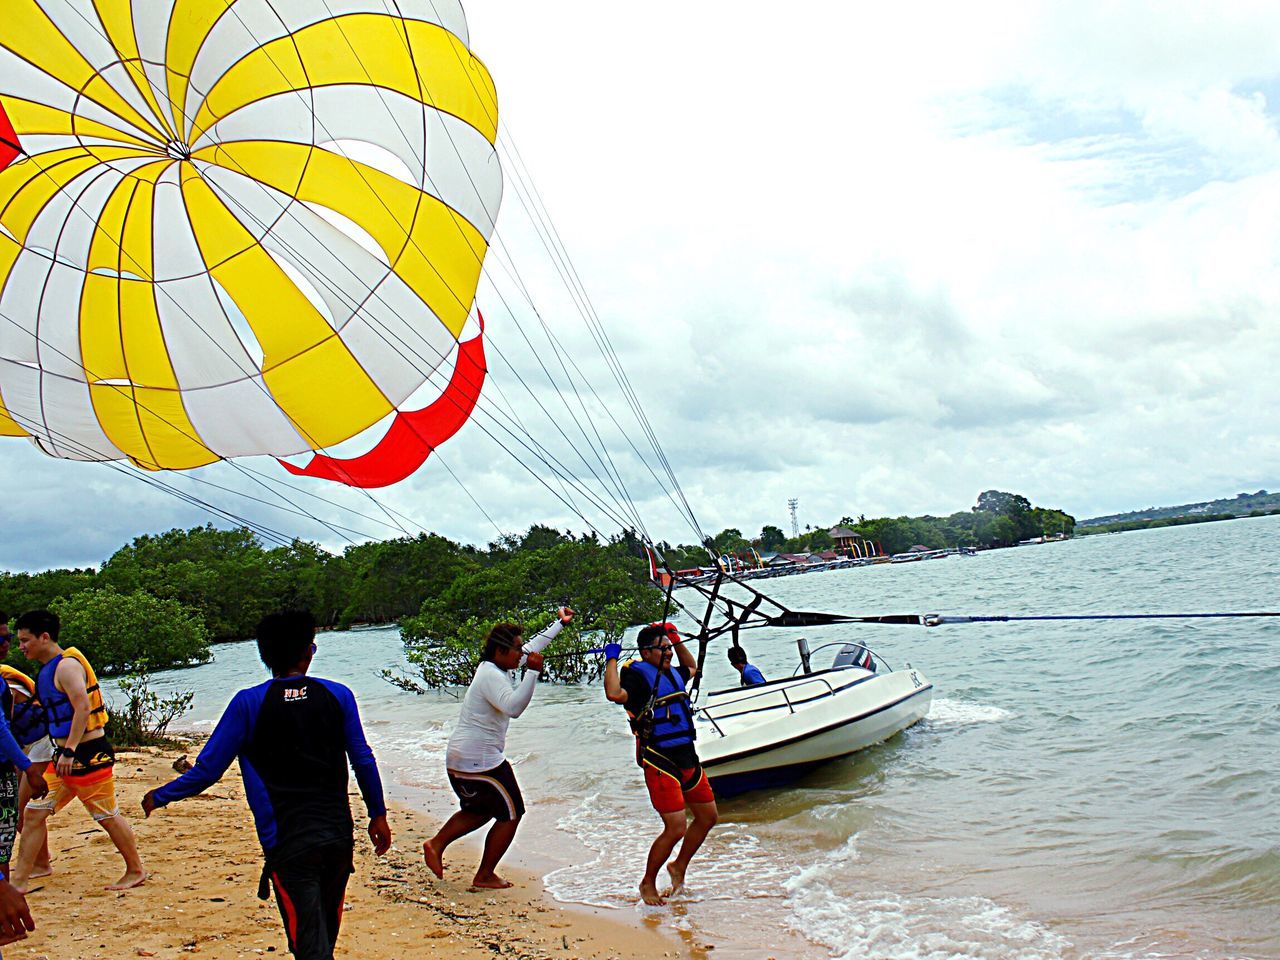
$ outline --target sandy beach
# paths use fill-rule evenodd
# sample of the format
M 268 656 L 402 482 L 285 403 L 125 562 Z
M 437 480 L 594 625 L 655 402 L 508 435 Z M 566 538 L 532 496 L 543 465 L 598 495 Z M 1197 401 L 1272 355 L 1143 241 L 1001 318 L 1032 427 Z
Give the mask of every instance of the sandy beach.
M 49 822 L 55 875 L 34 881 L 28 899 L 38 928 L 27 940 L 4 947 L 5 960 L 116 960 L 135 957 L 173 958 L 197 954 L 215 959 L 289 955 L 276 905 L 255 898 L 262 858 L 238 774 L 229 776 L 205 794 L 164 809 L 145 821 L 138 806 L 144 791 L 175 776 L 172 765 L 183 750 L 120 752 L 116 770 L 120 805 L 134 825 L 143 857 L 152 876 L 144 886 L 121 894 L 103 890 L 120 872 L 120 861 L 107 837 L 75 802 Z M 538 876 L 505 867 L 503 873 L 516 884 L 509 891 L 468 892 L 477 847 L 460 846 L 442 882 L 431 876 L 421 860 L 421 843 L 437 827 L 434 819 L 399 806 L 390 812 L 395 845 L 385 858 L 375 858 L 367 838 L 358 830 L 355 873 L 347 890 L 347 910 L 336 956 L 380 960 L 412 958 L 511 958 L 517 960 L 626 957 L 630 960 L 709 956 L 707 945 L 680 941 L 611 912 L 564 908 L 545 897 Z

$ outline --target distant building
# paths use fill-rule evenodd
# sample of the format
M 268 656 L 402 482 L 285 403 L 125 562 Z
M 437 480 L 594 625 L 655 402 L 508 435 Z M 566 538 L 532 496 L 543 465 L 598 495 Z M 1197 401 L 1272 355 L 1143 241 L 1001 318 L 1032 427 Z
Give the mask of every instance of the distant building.
M 841 526 L 836 526 L 827 530 L 834 542 L 835 549 L 843 553 L 848 553 L 856 544 L 861 542 L 862 538 L 851 530 Z
M 876 544 L 850 529 L 842 526 L 834 526 L 828 532 L 834 542 L 834 549 L 843 556 L 864 558 L 878 556 L 881 552 Z
M 809 558 L 805 555 L 779 553 L 774 555 L 766 561 L 766 566 L 773 567 L 799 565 L 797 564 L 807 563 Z

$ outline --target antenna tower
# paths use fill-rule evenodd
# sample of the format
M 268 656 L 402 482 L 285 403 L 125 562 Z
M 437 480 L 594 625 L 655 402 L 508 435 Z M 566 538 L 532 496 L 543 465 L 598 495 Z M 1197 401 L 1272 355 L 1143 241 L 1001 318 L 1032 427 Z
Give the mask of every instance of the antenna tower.
M 787 501 L 790 513 L 792 533 L 793 538 L 798 537 L 798 523 L 797 514 L 798 498 L 791 498 Z

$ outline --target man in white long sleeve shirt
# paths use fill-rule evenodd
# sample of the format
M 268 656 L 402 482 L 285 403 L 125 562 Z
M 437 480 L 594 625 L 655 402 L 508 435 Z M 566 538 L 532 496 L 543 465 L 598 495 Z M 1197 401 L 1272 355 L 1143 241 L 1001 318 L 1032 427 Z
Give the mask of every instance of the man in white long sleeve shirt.
M 489 632 L 480 662 L 462 703 L 460 718 L 447 746 L 446 763 L 449 780 L 460 801 L 460 808 L 424 846 L 424 861 L 437 877 L 443 877 L 443 853 L 452 842 L 494 820 L 485 840 L 483 855 L 472 884 L 473 888 L 498 889 L 512 886 L 495 872 L 498 863 L 512 842 L 525 807 L 511 766 L 503 754 L 509 721 L 521 715 L 531 701 L 543 664 L 541 652 L 573 617 L 572 609 L 561 607 L 556 622 L 522 645 L 523 626 L 499 623 Z M 513 686 L 514 672 L 522 663 L 527 671 L 519 684 Z

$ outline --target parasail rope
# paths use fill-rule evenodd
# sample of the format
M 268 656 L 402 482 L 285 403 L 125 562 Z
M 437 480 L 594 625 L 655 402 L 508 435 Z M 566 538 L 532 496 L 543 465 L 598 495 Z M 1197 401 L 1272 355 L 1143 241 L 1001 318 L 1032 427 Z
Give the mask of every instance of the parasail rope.
M 625 504 L 629 509 L 632 524 L 644 531 L 644 524 L 635 506 L 634 501 L 627 490 L 618 470 L 601 436 L 594 420 L 588 412 L 575 383 L 564 368 L 563 356 L 560 361 L 562 369 L 575 396 L 587 422 L 596 438 L 596 442 L 592 442 L 577 415 L 573 412 L 563 391 L 556 383 L 541 357 L 533 347 L 529 339 L 510 304 L 501 289 L 495 286 L 495 290 L 512 320 L 518 330 L 546 375 L 549 383 L 564 406 L 567 412 L 598 462 L 613 486 L 617 504 L 620 508 Z M 599 475 L 578 449 L 577 445 L 571 441 L 557 422 L 546 409 L 533 391 L 500 349 L 495 346 L 494 350 L 498 353 L 516 378 L 524 386 L 531 397 L 555 428 L 564 440 L 568 443 L 596 480 L 601 486 L 605 486 Z M 361 66 L 385 111 L 389 120 L 397 129 L 407 146 L 413 151 L 412 142 L 407 133 L 403 128 L 399 120 L 386 104 L 386 99 L 378 85 L 372 83 L 373 79 L 361 61 Z M 516 273 L 513 278 L 537 317 L 542 322 L 542 318 L 533 302 L 528 290 L 512 260 L 511 268 L 507 271 L 510 276 L 513 269 Z M 445 132 L 455 153 L 459 159 L 461 167 L 471 185 L 472 189 L 478 197 L 480 193 L 465 164 L 461 162 L 461 155 L 450 131 L 446 130 Z M 472 88 L 477 98 L 485 108 L 491 120 L 497 119 L 488 111 L 483 92 L 471 81 Z M 347 42 L 348 46 L 355 53 L 355 49 L 340 21 L 334 20 L 339 32 Z M 402 32 L 397 33 L 412 63 L 414 54 Z M 521 191 L 521 185 L 518 180 L 514 182 L 517 189 L 517 195 L 521 200 L 521 204 L 525 209 L 527 216 L 529 212 L 529 208 Z M 601 401 L 601 405 L 618 426 L 621 434 L 630 443 L 630 439 L 617 423 L 616 418 L 612 418 L 612 413 Z M 384 8 L 391 16 L 404 16 L 400 11 L 393 11 L 384 1 Z M 558 267 L 562 280 L 571 291 L 570 285 L 565 278 L 564 270 Z M 548 246 L 541 230 L 539 236 L 548 252 L 552 252 Z M 657 477 L 642 456 L 641 460 L 657 481 Z M 332 17 L 333 12 L 325 1 L 324 6 Z M 670 496 L 669 491 L 658 481 L 661 488 Z M 534 223 L 534 217 L 530 214 L 530 220 Z M 460 57 L 459 53 L 455 50 L 455 55 Z M 470 78 L 470 73 L 466 71 L 466 75 Z M 436 9 L 437 16 L 439 20 L 439 13 Z M 323 122 L 319 127 L 324 128 Z M 578 312 L 582 312 L 580 305 Z M 426 85 L 422 84 L 423 88 L 426 89 Z M 429 182 L 430 176 L 426 175 Z M 639 450 L 635 451 L 639 456 Z M 591 392 L 595 393 L 593 387 Z M 596 395 L 598 401 L 600 396 Z M 648 539 L 647 532 L 645 538 Z M 545 321 L 543 325 L 545 330 Z M 634 444 L 631 445 L 635 449 Z
M 637 421 L 653 449 L 673 488 L 684 506 L 683 513 L 701 542 L 705 540 L 705 536 L 674 472 L 638 397 L 628 377 L 570 258 L 531 178 L 527 178 L 531 192 L 536 201 L 539 221 L 546 224 L 554 245 L 561 250 L 571 282 L 567 279 L 565 284 L 578 290 L 583 304 L 582 315 L 624 394 Z M 514 156 L 512 167 L 518 178 L 527 177 L 527 171 L 508 124 L 503 122 Z M 521 174 L 522 167 L 526 170 L 525 174 Z
M 486 410 L 482 410 L 501 427 L 515 440 L 529 452 L 533 454 L 538 459 L 554 474 L 558 476 L 561 480 L 568 479 L 577 487 L 580 493 L 584 493 L 594 503 L 597 508 L 602 510 L 612 520 L 620 526 L 626 526 L 623 522 L 604 505 L 596 497 L 565 469 L 563 464 L 553 456 L 539 443 L 535 440 L 526 428 L 521 425 L 521 432 L 523 435 L 523 439 L 514 431 L 510 427 L 503 424 L 493 412 Z M 551 488 L 549 484 L 533 470 L 528 466 L 530 465 L 514 454 L 510 447 L 503 443 L 488 430 L 478 424 L 482 430 L 499 444 L 504 451 L 523 466 L 535 479 L 545 487 L 563 503 L 568 508 L 573 512 L 589 527 L 599 533 L 598 527 L 587 518 L 579 507 L 569 501 L 566 496 L 557 495 Z M 315 269 L 314 265 L 309 262 L 307 258 L 303 257 L 290 247 L 285 241 L 280 240 L 281 244 L 303 263 L 312 268 L 313 275 L 322 283 L 327 283 L 322 272 Z M 410 353 L 412 353 L 415 357 L 426 365 L 428 369 L 418 368 L 421 373 L 429 380 L 433 374 L 437 373 L 435 365 L 433 365 L 413 349 L 408 347 Z M 384 341 L 404 359 L 409 360 L 410 358 L 405 352 L 405 350 L 400 348 L 393 344 L 388 340 L 387 336 L 384 332 L 382 335 Z M 422 254 L 424 259 L 431 267 L 434 271 L 436 269 L 434 263 L 428 253 L 417 246 L 417 242 L 411 240 L 418 251 Z M 513 372 L 525 388 L 529 391 L 531 396 L 533 395 L 526 382 L 519 375 L 507 360 L 506 362 Z M 237 204 L 244 213 L 251 219 L 259 223 L 259 225 L 266 225 L 254 215 L 250 211 L 244 210 L 242 205 Z M 331 292 L 340 299 L 344 298 L 344 292 L 331 287 Z M 324 124 L 317 121 L 319 128 L 328 136 L 332 137 L 332 134 L 325 128 Z M 379 201 L 389 213 L 395 214 L 387 207 L 386 203 L 379 196 Z M 371 296 L 381 300 L 380 294 L 375 290 L 371 292 Z M 253 179 L 249 173 L 241 168 L 241 172 L 250 179 Z M 443 360 L 445 356 L 441 353 L 437 353 L 438 359 Z M 239 19 L 238 13 L 232 7 L 231 12 Z M 301 98 L 301 94 L 298 90 L 293 92 Z M 501 350 L 494 350 L 500 356 L 502 356 Z M 247 31 L 247 27 L 241 19 L 241 23 Z M 461 304 L 461 300 L 455 295 L 455 299 Z M 279 66 L 273 63 L 278 71 L 280 70 Z M 493 406 L 494 404 L 490 401 L 488 405 Z M 360 175 L 363 179 L 363 174 L 361 171 Z M 395 123 L 395 117 L 391 118 Z M 372 322 L 377 323 L 376 318 Z M 538 450 L 532 448 L 537 446 Z M 505 305 L 505 296 L 503 299 Z M 408 346 L 401 344 L 406 348 Z M 554 461 L 554 467 L 551 461 Z M 456 475 L 453 475 L 456 481 Z M 470 495 L 469 491 L 465 491 Z M 508 401 L 509 406 L 511 401 Z M 401 131 L 403 136 L 403 129 Z M 501 393 L 500 387 L 499 392 Z M 539 453 L 540 449 L 541 455 Z
M 71 435 L 61 433 L 45 423 L 37 424 L 33 421 L 19 424 L 40 444 L 39 433 L 52 440 L 54 444 L 80 454 L 88 462 L 110 466 L 131 476 L 136 476 L 158 488 L 172 492 L 191 503 L 222 513 L 208 503 L 152 477 L 135 467 L 131 469 L 122 468 L 117 461 L 102 460 L 99 452 Z M 324 520 L 275 491 L 268 491 L 284 500 L 288 507 L 273 504 L 244 492 L 220 485 L 191 473 L 185 473 L 186 479 L 213 487 L 309 519 L 328 528 L 350 544 L 356 542 L 345 535 L 344 531 L 369 539 L 377 539 L 368 534 Z M 162 414 L 139 401 L 139 407 L 177 430 L 181 428 L 165 419 Z M 75 359 L 42 338 L 37 338 L 42 345 L 71 362 Z M 294 539 L 262 525 L 263 530 L 287 544 Z M 239 521 L 252 528 L 260 526 L 242 517 L 228 513 L 225 518 Z M 25 330 L 15 319 L 0 310 L 0 318 Z M 245 473 L 252 473 L 241 465 L 232 461 L 223 461 Z M 330 506 L 347 509 L 336 502 L 325 500 Z M 97 379 L 93 371 L 85 369 L 88 376 Z M 10 410 L 10 417 L 19 418 L 17 413 Z
M 516 153 L 510 167 L 515 176 L 513 182 L 516 188 L 517 195 L 526 214 L 534 225 L 544 246 L 560 274 L 563 283 L 578 307 L 579 312 L 611 369 L 640 426 L 647 436 L 666 472 L 671 486 L 679 495 L 684 505 L 683 512 L 701 541 L 705 537 L 670 465 L 636 395 L 631 387 L 630 382 L 595 311 L 554 225 L 531 178 L 527 174 L 527 167 L 522 174 L 523 160 L 508 126 L 506 139 L 511 141 L 511 149 Z M 656 476 L 646 458 L 644 458 L 608 408 L 602 401 L 588 379 L 583 375 L 584 380 L 620 432 L 656 481 L 680 513 L 680 506 L 671 498 L 670 489 Z M 550 337 L 545 321 L 534 305 L 522 280 L 518 280 L 526 299 Z M 484 93 L 472 82 L 473 91 L 483 104 L 485 98 Z M 594 421 L 588 413 L 586 418 L 599 439 L 600 437 Z M 398 10 L 393 13 L 390 6 L 384 0 L 383 7 L 390 15 L 401 15 Z M 612 459 L 608 453 L 608 449 L 601 440 L 601 448 L 612 465 Z M 408 49 L 408 45 L 403 36 L 400 38 L 412 60 L 412 51 Z M 497 120 L 493 112 L 488 112 L 489 120 Z M 529 193 L 533 200 L 526 201 L 525 191 Z M 439 12 L 432 3 L 433 10 L 439 20 Z M 557 350 L 557 357 L 563 357 L 563 351 Z M 579 403 L 587 413 L 579 395 Z M 392 115 L 392 122 L 398 124 L 397 119 Z M 455 50 L 455 54 L 461 60 L 461 54 Z M 458 149 L 454 143 L 455 154 Z
M 239 363 L 237 359 L 233 357 L 213 338 L 199 321 L 194 317 L 166 291 L 163 291 L 173 305 L 184 315 L 190 320 L 195 327 L 203 333 L 236 368 L 241 370 L 252 383 L 253 381 L 260 391 L 270 399 L 270 395 L 263 384 L 257 383 L 252 372 L 244 369 Z M 100 23 L 96 23 L 88 18 L 82 11 L 73 5 L 71 9 L 88 27 L 94 31 L 116 51 L 123 59 L 126 55 L 118 50 L 115 46 L 114 42 L 102 27 Z M 358 488 L 362 493 L 385 513 L 391 521 L 390 525 L 400 530 L 401 533 L 408 536 L 409 532 L 392 518 L 390 512 L 366 489 L 362 488 Z M 71 197 L 69 190 L 65 187 L 55 182 L 55 186 L 58 193 L 64 193 L 70 199 L 73 206 L 86 216 L 91 222 L 94 218 L 88 214 L 80 205 L 78 197 Z M 201 443 L 200 438 L 192 436 L 181 427 L 168 421 L 167 419 L 153 411 L 148 411 L 177 431 L 197 443 Z M 309 445 L 315 449 L 325 449 L 316 442 L 314 438 L 308 435 L 306 431 L 302 429 L 300 425 L 295 424 L 299 431 L 306 439 Z M 108 240 L 115 244 L 122 256 L 127 254 L 122 247 L 113 236 L 106 235 Z M 232 460 L 223 458 L 223 461 L 231 465 L 233 469 L 240 470 L 240 465 Z M 322 525 L 332 530 L 326 522 L 317 517 L 313 518 Z M 137 267 L 141 268 L 141 265 L 133 261 L 132 257 L 130 257 L 131 265 Z M 42 343 L 46 342 L 36 332 L 36 339 Z M 185 111 L 181 111 L 189 122 L 192 118 L 186 116 Z M 97 457 L 102 456 L 95 451 L 91 451 Z M 241 170 L 248 177 L 248 172 Z M 288 502 L 287 498 L 282 496 L 285 501 Z M 141 408 L 146 409 L 145 404 Z M 46 276 L 46 283 L 49 281 Z M 135 397 L 135 403 L 137 403 L 136 396 Z M 52 272 L 52 264 L 50 269 Z
M 1244 611 L 1240 612 L 1148 613 L 1106 614 L 1012 615 L 962 616 L 938 615 L 926 615 L 922 617 L 923 625 L 931 627 L 952 624 L 1013 622 L 1020 621 L 1077 621 L 1132 620 L 1201 619 L 1237 618 L 1265 618 L 1280 617 L 1280 611 Z
M 599 501 L 590 491 L 582 487 L 581 482 L 572 476 L 564 467 L 565 466 L 553 457 L 550 457 L 549 452 L 548 454 L 544 447 L 542 452 L 548 455 L 544 457 L 538 454 L 538 452 L 530 448 L 530 444 L 521 442 L 521 445 L 525 447 L 526 450 L 534 455 L 538 459 L 542 460 L 543 464 L 556 476 L 561 480 L 563 491 L 563 482 L 567 479 L 578 487 L 580 493 L 584 493 L 594 502 L 596 507 L 600 509 L 607 515 L 615 522 L 618 522 L 620 526 L 623 525 L 618 517 L 602 504 Z M 585 516 L 580 509 L 576 507 L 571 503 L 567 501 L 566 497 L 562 496 L 558 496 L 558 499 L 568 507 L 574 512 L 590 527 L 594 530 L 596 529 L 595 525 L 590 522 Z M 633 514 L 633 520 L 637 523 L 635 524 L 641 528 L 643 532 L 643 524 L 639 522 L 638 514 L 635 509 L 634 501 L 625 493 L 625 485 L 622 489 L 622 495 L 629 504 L 631 508 L 630 512 Z M 373 501 L 384 513 L 388 513 L 388 509 L 375 498 L 373 496 L 368 490 L 361 488 L 360 491 L 361 493 Z M 512 371 L 529 392 L 533 396 L 533 391 L 529 387 L 527 383 L 520 377 L 518 373 L 515 369 L 506 358 L 502 355 L 501 351 L 494 351 L 499 353 L 500 356 L 503 356 L 504 362 L 506 362 L 509 367 L 511 367 Z M 504 450 L 506 452 L 519 462 L 527 469 L 529 469 L 528 464 L 523 461 L 520 457 L 514 455 L 511 449 L 504 444 L 499 440 L 498 443 Z M 321 520 L 308 512 L 304 510 L 298 510 L 301 514 L 309 517 L 327 526 L 336 533 L 339 532 L 336 530 L 325 521 Z M 527 428 L 522 424 L 520 424 L 521 430 L 529 439 L 535 446 L 541 447 L 541 445 L 536 443 L 536 441 L 532 441 L 532 437 Z M 102 34 L 104 38 L 108 39 L 105 34 L 103 34 L 101 30 L 98 30 L 97 26 L 92 23 L 88 18 L 81 14 L 82 19 L 101 34 Z M 474 496 L 467 490 L 465 485 L 458 481 L 460 486 L 462 486 L 464 490 L 476 505 L 479 506 L 478 502 L 476 502 Z M 542 478 L 538 476 L 534 471 L 530 470 L 530 471 L 535 477 L 540 482 L 550 490 L 551 488 L 545 482 Z M 288 498 L 280 494 L 276 491 L 270 491 L 285 500 L 286 503 L 289 503 L 293 506 L 297 507 L 297 504 L 293 504 Z M 393 521 L 391 525 L 398 528 L 403 534 L 408 532 L 398 523 Z M 433 367 L 431 371 L 423 371 L 429 379 L 432 373 L 438 373 L 438 368 Z M 193 320 L 192 321 L 198 328 L 203 329 L 203 328 L 195 318 L 190 316 L 190 314 L 187 314 L 189 319 Z M 511 314 L 514 320 L 514 313 L 510 309 L 510 305 L 506 303 L 504 295 L 502 298 L 505 306 L 507 306 L 508 310 Z M 599 438 L 599 434 L 595 427 L 594 422 L 588 418 L 591 424 L 594 431 L 596 432 L 597 438 Z M 447 464 L 445 468 L 454 478 L 457 482 L 457 476 L 452 472 L 454 471 L 448 469 Z M 551 382 L 554 389 L 555 386 L 554 379 L 550 377 L 549 371 L 547 371 L 548 375 L 548 378 Z M 233 467 L 237 469 L 241 469 L 239 465 L 231 461 L 226 461 L 231 463 Z M 313 274 L 319 274 L 319 271 L 316 270 L 313 264 L 309 264 L 312 268 Z M 658 449 L 659 455 L 665 464 L 665 456 L 661 454 L 660 446 Z M 612 476 L 616 475 L 616 466 L 611 473 L 606 467 L 606 472 L 610 472 L 611 477 Z M 585 431 L 582 431 L 581 424 L 577 422 L 575 416 L 575 422 L 578 426 L 580 431 L 584 433 L 585 438 Z M 334 290 L 337 296 L 342 297 L 343 295 L 342 291 L 338 291 Z M 407 358 L 403 350 L 396 351 L 403 357 Z M 485 411 L 493 419 L 497 420 L 496 416 L 492 413 Z M 554 418 L 550 418 L 550 414 L 545 409 L 545 407 L 542 407 L 544 413 L 547 413 L 548 417 L 554 421 Z M 186 313 L 185 309 L 179 304 L 175 304 L 179 309 Z M 583 407 L 585 412 L 585 405 L 582 401 L 579 394 L 579 402 Z M 518 424 L 520 423 L 518 416 L 514 416 L 514 412 L 512 415 Z M 494 438 L 493 439 L 497 440 L 490 431 L 486 430 L 484 431 Z M 593 387 L 592 389 L 593 394 L 599 399 L 599 395 L 595 391 Z M 521 330 L 522 336 L 526 336 L 525 337 L 527 343 L 528 341 L 527 335 L 524 334 L 522 328 Z M 589 445 L 591 445 L 594 452 L 595 448 L 594 445 L 590 443 L 589 438 L 587 438 Z M 512 432 L 509 427 L 502 427 L 507 430 L 508 434 Z M 641 461 L 648 465 L 647 461 L 641 456 Z M 487 516 L 491 523 L 493 522 L 491 516 L 490 518 L 486 512 L 486 518 Z M 335 504 L 331 501 L 326 501 L 325 502 L 337 506 L 337 504 Z M 564 435 L 562 430 L 560 435 L 564 436 L 567 441 L 569 439 Z M 72 203 L 75 203 L 78 207 L 78 202 L 73 199 Z M 543 321 L 544 331 L 546 328 L 545 320 Z M 549 330 L 547 330 L 549 338 L 552 336 Z M 606 360 L 610 357 L 607 351 L 606 354 Z M 639 411 L 639 416 L 643 416 L 642 410 Z M 620 427 L 621 426 L 617 424 L 616 417 L 613 422 Z M 430 264 L 431 261 L 429 257 L 426 257 L 427 260 Z M 598 474 L 596 474 L 597 481 L 600 482 Z M 697 530 L 696 523 L 696 519 L 694 519 L 695 526 L 695 530 Z M 247 176 L 248 176 L 247 171 L 241 171 Z M 171 423 L 170 426 L 175 426 L 175 429 L 181 429 L 172 424 Z M 666 464 L 668 471 L 670 471 L 669 464 Z M 293 251 L 294 255 L 298 256 L 297 252 Z M 160 416 L 153 411 L 150 411 L 155 415 Z M 523 286 L 523 280 L 520 281 L 521 286 Z M 527 296 L 527 288 L 525 288 L 526 298 Z M 625 431 L 622 431 L 625 438 L 626 436 Z M 158 418 L 164 421 L 163 416 Z M 605 352 L 604 346 L 602 348 L 602 352 Z M 651 438 L 656 442 L 656 437 Z M 609 347 L 610 352 L 612 350 L 611 345 Z M 631 396 L 634 397 L 634 393 L 632 391 Z M 607 406 L 605 408 L 607 412 L 609 412 Z M 605 448 L 605 452 L 607 456 L 607 448 Z M 539 320 L 542 321 L 540 314 L 539 316 Z M 561 395 L 561 399 L 564 400 L 562 393 Z M 405 131 L 401 130 L 403 136 Z M 526 213 L 528 210 L 527 204 L 526 206 Z M 627 437 L 629 443 L 631 438 Z M 316 446 L 313 441 L 311 445 Z M 485 513 L 482 508 L 480 512 Z M 509 406 L 511 401 L 507 401 Z M 612 419 L 612 414 L 610 411 L 610 416 Z M 601 444 L 603 447 L 603 442 L 601 439 Z M 649 468 L 651 473 L 652 473 L 652 468 Z M 518 320 L 516 325 L 519 327 Z M 500 529 L 494 524 L 495 528 Z M 374 295 L 377 296 L 376 292 L 375 290 Z M 562 370 L 563 368 L 563 359 L 562 361 Z M 545 372 L 545 363 L 543 366 Z M 539 400 L 539 406 L 542 406 Z M 551 461 L 554 461 L 554 467 Z M 322 500 L 325 498 L 316 498 Z M 546 245 L 545 239 L 543 244 Z M 305 263 L 305 258 L 299 258 L 304 260 Z M 554 490 L 550 491 L 555 494 Z M 648 539 L 647 533 L 645 538 Z M 596 322 L 598 325 L 598 317 Z M 614 357 L 616 361 L 616 353 Z M 441 355 L 441 359 L 443 359 L 443 355 Z M 674 485 L 678 488 L 678 484 Z M 291 487 L 291 489 L 299 489 Z M 382 93 L 379 93 L 380 98 Z M 637 454 L 640 451 L 636 450 Z M 235 12 L 233 8 L 233 15 Z M 419 357 L 419 359 L 425 359 L 420 357 Z M 247 373 L 250 371 L 243 371 Z M 260 385 L 260 389 L 266 389 L 262 388 Z M 323 449 L 318 447 L 317 447 L 317 449 Z M 590 468 L 589 464 L 586 465 Z M 384 341 L 386 338 L 384 335 Z M 599 340 L 597 340 L 597 341 L 599 345 Z M 392 349 L 395 349 L 394 345 Z M 236 366 L 239 366 L 238 362 Z M 499 390 L 500 394 L 501 392 L 500 388 Z M 570 411 L 570 412 L 572 416 L 572 411 Z M 634 450 L 634 444 L 632 444 Z M 91 450 L 90 453 L 94 453 Z M 597 452 L 597 458 L 599 455 Z M 674 477 L 672 474 L 672 480 Z M 683 499 L 683 494 L 681 494 L 681 495 Z M 348 507 L 343 509 L 349 509 Z M 500 295 L 501 297 L 501 293 L 499 290 Z M 540 357 L 539 362 L 541 363 Z M 412 145 L 410 143 L 410 148 Z M 531 348 L 533 346 L 530 344 Z M 323 127 L 323 124 L 320 125 Z M 625 376 L 625 373 L 622 374 Z M 393 120 L 395 119 L 393 116 Z M 206 332 L 206 336 L 208 335 Z M 567 408 L 567 400 L 566 403 Z M 522 202 L 523 204 L 523 197 Z M 563 270 L 562 275 L 563 277 Z M 536 314 L 536 307 L 535 312 Z M 575 392 L 576 394 L 576 387 Z M 686 505 L 687 507 L 687 500 Z M 385 101 L 384 104 L 385 107 Z M 456 145 L 455 148 L 456 151 Z M 474 183 L 473 186 L 474 189 Z M 580 288 L 580 282 L 579 285 Z M 576 369 L 576 363 L 575 366 Z M 567 376 L 567 370 L 566 373 Z M 575 448 L 576 451 L 576 445 Z M 656 480 L 656 474 L 655 477 Z
M 189 313 L 183 306 L 175 301 L 173 301 L 175 307 L 183 313 L 192 322 L 195 327 L 205 333 L 206 337 L 217 346 L 223 353 L 231 361 L 248 376 L 252 372 L 245 370 L 240 366 L 236 359 L 227 354 L 224 348 L 217 344 L 215 340 L 205 330 L 203 324 Z M 171 422 L 160 413 L 149 409 L 146 404 L 134 399 L 139 404 L 140 408 L 146 410 L 162 422 L 198 443 L 200 438 L 192 436 L 184 429 L 180 426 Z M 324 526 L 325 526 L 344 539 L 350 539 L 345 537 L 329 523 L 314 515 L 304 509 L 299 507 L 297 512 L 301 515 L 307 516 Z M 370 499 L 381 509 L 390 516 L 388 509 L 382 504 L 366 489 L 357 487 L 360 492 Z M 69 191 L 64 187 L 59 186 L 58 191 L 66 194 L 73 205 L 88 217 L 88 214 L 81 208 L 77 197 L 71 197 Z M 63 353 L 55 347 L 47 342 L 44 338 L 40 337 L 37 332 L 36 337 L 37 341 L 52 349 L 56 352 Z M 81 452 L 87 452 L 92 459 L 100 458 L 101 454 L 84 446 Z M 291 250 L 292 253 L 305 263 L 312 268 L 313 273 L 319 274 L 314 265 L 309 263 L 306 259 L 297 254 L 297 252 Z M 241 471 L 242 466 L 233 460 L 223 460 L 227 463 L 234 469 Z M 399 529 L 402 534 L 408 535 L 408 531 L 403 528 L 400 524 L 395 522 L 393 518 L 391 525 Z M 275 492 L 277 496 L 279 496 L 288 503 L 295 507 L 299 506 L 283 495 Z M 322 449 L 324 448 L 314 442 L 314 438 L 308 437 L 308 442 L 317 449 Z M 504 450 L 519 462 L 519 458 L 514 455 L 510 450 L 504 446 Z M 49 429 L 47 424 L 44 424 L 46 434 L 51 435 L 55 432 Z M 116 244 L 117 248 L 119 249 L 122 255 L 126 253 L 118 242 Z M 79 14 L 91 27 L 93 24 L 85 18 L 83 14 Z M 96 377 L 92 371 L 85 371 L 92 378 Z M 17 321 L 13 320 L 12 318 L 6 317 L 12 323 L 18 325 Z M 250 176 L 247 171 L 240 170 L 246 177 Z M 265 387 L 258 383 L 259 389 L 265 391 Z M 401 350 L 396 351 L 403 357 L 405 353 Z M 336 295 L 342 296 L 342 291 L 335 291 Z M 108 237 L 112 242 L 116 242 L 114 238 Z M 456 475 L 450 471 L 451 475 L 456 479 Z M 327 500 L 335 506 L 339 506 L 337 504 Z M 421 367 L 419 367 L 419 372 L 424 372 Z M 105 40 L 107 39 L 105 34 L 102 34 Z M 443 354 L 440 354 L 440 359 L 443 359 Z M 465 492 L 470 496 L 469 490 Z M 591 527 L 592 525 L 583 518 Z M 388 343 L 394 349 L 394 345 Z M 67 357 L 68 361 L 73 358 Z M 386 341 L 385 335 L 383 340 Z M 260 225 L 262 221 L 258 221 Z M 286 248 L 289 245 L 285 244 Z M 253 219 L 257 219 L 255 216 Z M 138 266 L 136 263 L 134 266 Z M 420 357 L 418 359 L 424 359 Z
M 285 546 L 293 542 L 293 538 L 283 533 L 214 505 L 164 482 L 157 477 L 133 467 L 114 461 L 95 460 L 90 462 L 138 480 L 219 517 L 249 528 L 265 541 Z M 96 452 L 84 446 L 76 439 L 50 430 L 50 434 L 58 439 L 67 448 L 92 455 Z M 38 438 L 35 442 L 40 445 Z

